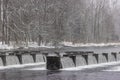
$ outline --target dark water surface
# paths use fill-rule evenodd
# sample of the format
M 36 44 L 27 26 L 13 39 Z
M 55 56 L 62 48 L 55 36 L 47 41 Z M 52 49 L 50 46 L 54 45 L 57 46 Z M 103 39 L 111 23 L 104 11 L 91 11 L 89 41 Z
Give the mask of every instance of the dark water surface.
M 120 73 L 118 70 L 117 72 L 109 71 L 111 72 L 105 71 L 102 70 L 106 70 L 112 67 L 115 67 L 113 66 L 107 66 L 105 67 L 101 67 L 97 68 L 87 69 L 76 71 L 56 71 L 40 70 L 35 71 L 37 70 L 17 69 L 1 70 L 0 73 L 0 80 L 120 80 Z M 115 65 L 118 66 L 120 65 Z

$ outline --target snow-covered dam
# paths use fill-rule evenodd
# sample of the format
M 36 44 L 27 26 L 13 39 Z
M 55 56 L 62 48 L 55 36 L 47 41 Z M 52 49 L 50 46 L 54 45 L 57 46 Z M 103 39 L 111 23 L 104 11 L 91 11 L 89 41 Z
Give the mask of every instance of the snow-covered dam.
M 92 47 L 69 47 L 59 48 L 53 49 L 55 48 L 49 49 L 23 49 L 7 50 L 0 50 L 0 66 L 18 65 L 33 63 L 37 63 L 44 62 L 47 63 L 43 66 L 50 70 L 57 70 L 65 68 L 76 67 L 85 65 L 89 65 L 103 63 L 107 63 L 111 62 L 120 61 L 120 46 L 110 46 L 98 47 L 94 47 L 90 46 Z

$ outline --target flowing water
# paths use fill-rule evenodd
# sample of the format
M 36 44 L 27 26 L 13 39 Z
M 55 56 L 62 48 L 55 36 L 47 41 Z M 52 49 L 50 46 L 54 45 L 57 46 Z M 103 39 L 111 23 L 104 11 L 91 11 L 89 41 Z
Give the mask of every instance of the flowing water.
M 112 67 L 110 66 L 106 66 L 108 67 L 103 67 L 95 68 L 87 69 L 87 68 L 82 70 L 74 71 L 75 70 L 71 71 L 70 70 L 68 71 L 63 70 L 57 71 L 52 71 L 36 69 L 36 70 L 31 69 L 27 70 L 28 69 L 23 69 L 17 70 L 19 69 L 13 69 L 0 71 L 0 80 L 119 80 L 120 78 L 120 71 L 114 72 L 116 71 L 104 71 L 108 69 L 108 70 Z
M 72 59 L 68 57 L 64 57 L 62 58 L 61 59 L 62 67 L 65 68 L 71 67 L 75 67 L 75 65 Z
M 5 64 L 10 65 L 15 65 L 20 64 L 18 59 L 17 56 L 8 56 L 6 57 L 6 61 L 7 63 Z

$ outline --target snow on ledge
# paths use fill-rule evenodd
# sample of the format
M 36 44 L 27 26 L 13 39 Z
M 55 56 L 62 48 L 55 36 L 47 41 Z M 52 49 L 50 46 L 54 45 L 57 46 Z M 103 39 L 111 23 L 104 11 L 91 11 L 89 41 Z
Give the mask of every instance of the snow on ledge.
M 119 46 L 120 44 L 120 43 L 74 43 L 74 44 L 71 42 L 62 42 L 60 43 L 66 46 L 77 47 L 84 47 L 97 46 L 101 46 L 99 47 L 106 46 Z
M 49 43 L 49 45 L 41 44 L 39 47 L 38 44 L 35 42 L 28 42 L 28 43 L 27 47 L 23 41 L 23 44 L 15 45 L 12 41 L 10 45 L 2 44 L 2 42 L 0 42 L 0 49 L 9 49 L 7 50 L 21 48 L 21 47 L 26 48 L 55 48 L 55 46 L 50 45 L 53 43 Z M 91 47 L 96 46 L 94 47 L 101 46 L 99 47 L 106 46 L 120 46 L 120 43 L 98 43 L 100 44 L 94 43 L 74 43 L 74 44 L 71 42 L 64 42 L 66 41 L 59 43 L 58 47 L 66 47 L 64 46 L 73 47 L 88 47 L 93 46 Z

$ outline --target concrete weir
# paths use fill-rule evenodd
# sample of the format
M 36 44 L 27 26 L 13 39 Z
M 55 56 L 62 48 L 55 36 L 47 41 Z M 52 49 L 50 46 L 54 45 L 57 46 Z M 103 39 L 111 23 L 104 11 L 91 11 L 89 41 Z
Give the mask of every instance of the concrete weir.
M 98 48 L 85 48 L 86 50 L 80 48 L 78 49 L 79 48 L 73 49 L 75 48 L 71 49 L 67 48 L 68 49 L 61 49 L 63 48 L 57 49 L 58 48 L 54 49 L 43 50 L 39 49 L 33 49 L 29 50 L 25 49 L 21 50 L 22 49 L 14 50 L 4 50 L 0 52 L 0 66 L 16 65 L 21 64 L 37 63 L 42 62 L 46 62 L 46 68 L 50 70 L 55 70 L 63 68 L 68 68 L 81 66 L 97 64 L 102 63 L 106 63 L 116 61 L 120 61 L 120 50 L 116 50 L 116 48 L 114 52 L 110 51 L 109 47 L 105 49 L 100 50 L 98 50 L 102 48 L 100 47 Z M 103 51 L 104 50 L 106 51 Z
M 63 55 L 64 56 L 59 56 L 60 60 L 60 62 L 59 62 L 62 67 L 60 68 L 67 68 L 79 66 L 90 65 L 94 64 L 105 63 L 115 61 L 119 61 L 120 60 L 119 56 L 120 58 L 120 54 L 118 53 L 112 53 L 114 52 L 108 53 L 101 53 L 87 52 L 82 52 L 84 53 L 76 54 L 72 54 L 68 55 L 70 54 L 65 54 L 65 56 Z M 70 58 L 70 56 L 74 56 L 75 59 Z M 50 59 L 49 60 L 50 62 Z
M 44 54 L 15 54 L 17 55 L 11 54 L 10 55 L 6 54 L 8 55 L 4 54 L 2 55 L 0 55 L 0 66 L 7 66 L 12 65 L 25 64 L 34 63 L 45 62 L 45 58 L 44 60 L 45 56 L 42 55 Z

